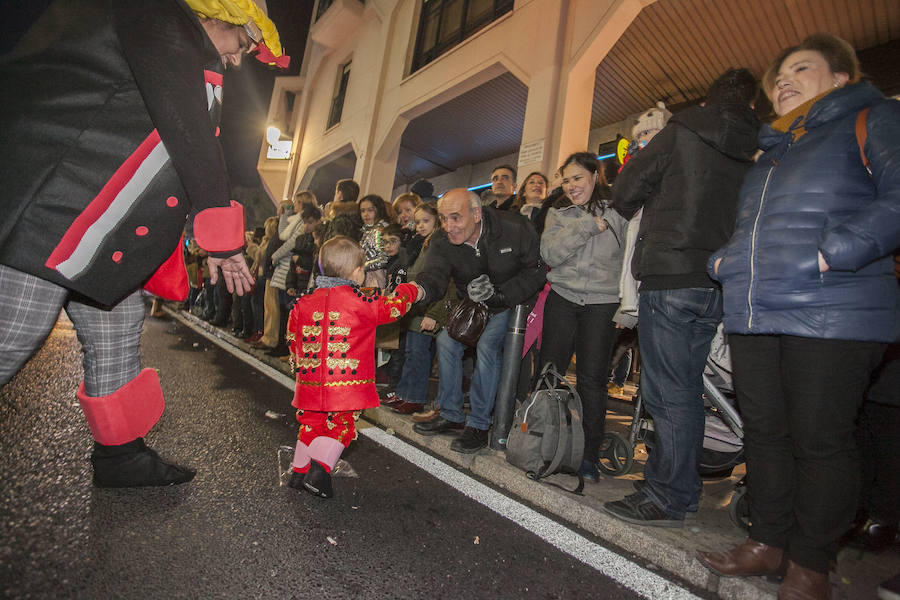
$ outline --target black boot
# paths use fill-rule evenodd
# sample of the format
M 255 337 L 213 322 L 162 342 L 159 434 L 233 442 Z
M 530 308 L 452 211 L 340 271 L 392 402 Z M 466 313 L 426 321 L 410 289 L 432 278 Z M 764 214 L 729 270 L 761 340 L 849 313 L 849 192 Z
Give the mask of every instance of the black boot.
M 289 487 L 299 490 L 305 489 L 303 485 L 303 481 L 306 473 L 300 473 L 292 470 L 291 476 L 288 483 Z
M 333 492 L 331 476 L 320 463 L 314 460 L 310 462 L 310 467 L 303 480 L 304 489 L 314 495 L 323 498 L 333 498 Z
M 129 487 L 164 486 L 185 483 L 194 478 L 195 471 L 164 461 L 150 448 L 144 444 L 143 438 L 139 438 L 122 445 L 107 446 L 96 442 L 91 457 L 91 461 L 94 471 L 93 482 L 96 487 Z

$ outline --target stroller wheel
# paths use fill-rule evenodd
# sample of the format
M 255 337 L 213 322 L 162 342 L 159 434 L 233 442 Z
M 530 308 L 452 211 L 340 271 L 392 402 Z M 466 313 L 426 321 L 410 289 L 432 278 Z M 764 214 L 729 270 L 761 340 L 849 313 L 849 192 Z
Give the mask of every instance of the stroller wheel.
M 634 455 L 634 449 L 625 439 L 615 433 L 607 432 L 605 434 L 600 448 L 597 466 L 600 471 L 607 475 L 614 476 L 620 476 L 628 473 L 632 467 Z
M 749 499 L 747 495 L 747 489 L 746 485 L 737 484 L 729 505 L 729 514 L 732 521 L 737 527 L 748 533 L 750 526 L 750 522 Z

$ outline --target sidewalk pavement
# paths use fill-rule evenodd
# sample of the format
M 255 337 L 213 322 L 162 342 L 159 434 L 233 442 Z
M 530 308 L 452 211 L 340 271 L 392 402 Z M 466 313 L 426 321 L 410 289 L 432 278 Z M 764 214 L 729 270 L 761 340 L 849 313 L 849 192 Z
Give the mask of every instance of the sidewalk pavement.
M 687 518 L 682 529 L 673 529 L 633 525 L 614 518 L 602 510 L 603 502 L 620 499 L 633 491 L 632 482 L 641 478 L 646 455 L 641 444 L 636 448 L 634 463 L 629 473 L 619 477 L 601 476 L 599 483 L 586 482 L 583 496 L 577 496 L 550 485 L 535 482 L 525 477 L 523 471 L 507 463 L 503 452 L 485 449 L 474 455 L 466 455 L 450 450 L 451 435 L 423 436 L 413 431 L 411 418 L 381 407 L 365 411 L 363 418 L 394 434 L 485 480 L 527 503 L 598 537 L 650 569 L 658 569 L 714 593 L 724 600 L 775 600 L 778 584 L 761 577 L 741 578 L 720 578 L 702 566 L 696 555 L 698 550 L 723 550 L 742 542 L 747 536 L 731 522 L 728 507 L 735 484 L 744 474 L 743 465 L 737 468 L 730 478 L 705 482 L 699 512 Z M 900 572 L 900 553 L 896 549 L 877 554 L 845 548 L 838 555 L 837 570 L 831 573 L 832 600 L 868 600 L 877 598 L 876 588 L 879 584 Z M 290 366 L 236 338 L 226 329 L 213 326 L 172 305 L 164 307 L 169 314 L 190 327 L 202 329 L 244 351 L 272 367 L 290 375 Z M 607 429 L 624 434 L 631 422 L 630 403 L 611 400 L 607 421 Z M 549 481 L 573 488 L 574 477 L 555 474 Z

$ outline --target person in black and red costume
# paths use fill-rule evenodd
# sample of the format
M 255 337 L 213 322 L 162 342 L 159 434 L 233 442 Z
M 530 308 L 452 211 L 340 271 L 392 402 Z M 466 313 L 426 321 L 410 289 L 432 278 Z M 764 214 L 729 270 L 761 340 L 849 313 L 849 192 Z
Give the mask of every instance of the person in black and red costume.
M 208 252 L 212 281 L 223 276 L 230 291 L 248 292 L 252 283 L 243 255 L 243 208 L 230 200 L 226 169 L 217 137 L 224 69 L 240 65 L 243 55 L 254 50 L 262 61 L 287 67 L 275 26 L 252 0 L 80 0 L 54 3 L 0 66 L 0 190 L 0 210 L 5 217 L 0 224 L 0 385 L 7 383 L 41 345 L 64 307 L 83 347 L 85 380 L 76 392 L 96 443 L 91 457 L 95 486 L 106 487 L 165 485 L 188 482 L 195 472 L 163 461 L 142 439 L 163 413 L 163 393 L 155 369 L 141 369 L 139 346 L 144 310 L 140 288 L 167 299 L 184 300 L 188 287 L 180 239 L 189 218 L 196 242 Z

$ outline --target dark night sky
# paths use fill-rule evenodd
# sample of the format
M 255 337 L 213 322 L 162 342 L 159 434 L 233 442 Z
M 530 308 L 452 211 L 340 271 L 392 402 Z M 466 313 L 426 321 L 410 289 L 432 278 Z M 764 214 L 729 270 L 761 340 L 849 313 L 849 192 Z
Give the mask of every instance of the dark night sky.
M 232 185 L 253 187 L 259 184 L 259 177 L 256 171 L 258 155 L 266 127 L 265 121 L 275 77 L 281 75 L 298 75 L 306 41 L 314 0 L 268 0 L 267 4 L 270 17 L 276 24 L 286 52 L 291 58 L 290 68 L 285 71 L 269 68 L 253 58 L 244 61 L 240 69 L 226 71 L 223 101 L 223 113 L 221 125 L 221 140 L 226 156 Z
M 248 56 L 240 69 L 226 71 L 220 137 L 233 186 L 256 187 L 259 183 L 256 164 L 266 125 L 265 121 L 275 76 L 281 75 L 296 75 L 299 71 L 314 0 L 267 0 L 269 17 L 276 23 L 286 52 L 292 58 L 290 68 L 285 71 L 270 68 Z M 51 0 L 0 0 L 0 54 L 7 53 L 49 4 Z

